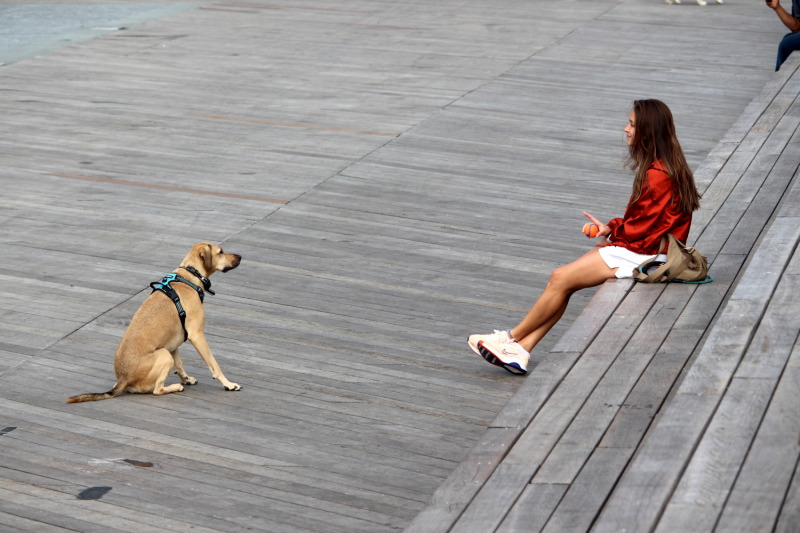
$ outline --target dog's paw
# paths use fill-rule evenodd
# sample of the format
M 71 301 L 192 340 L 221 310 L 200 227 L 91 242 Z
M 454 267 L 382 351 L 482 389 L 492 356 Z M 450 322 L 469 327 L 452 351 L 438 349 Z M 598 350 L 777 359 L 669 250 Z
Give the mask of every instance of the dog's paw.
M 230 391 L 236 391 L 241 390 L 241 386 L 235 383 L 228 383 L 230 384 L 224 386 L 225 390 Z
M 181 387 L 176 391 L 178 392 L 182 392 L 184 391 L 184 387 L 183 386 L 179 386 Z
M 181 379 L 183 385 L 192 386 L 190 385 L 195 385 L 199 382 L 196 378 L 189 376 L 188 375 L 185 379 Z

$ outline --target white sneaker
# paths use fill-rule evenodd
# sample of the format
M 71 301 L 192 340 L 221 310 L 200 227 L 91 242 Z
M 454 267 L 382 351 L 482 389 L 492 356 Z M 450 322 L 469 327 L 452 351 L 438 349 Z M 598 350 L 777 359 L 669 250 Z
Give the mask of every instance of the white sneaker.
M 481 355 L 477 344 L 481 341 L 488 341 L 500 343 L 508 343 L 512 342 L 508 331 L 502 330 L 495 330 L 493 334 L 479 335 L 470 335 L 468 339 L 468 344 L 470 347 L 476 354 Z
M 703 6 L 707 5 L 707 4 L 706 0 L 697 0 L 698 5 Z
M 478 346 L 481 355 L 490 363 L 501 367 L 514 374 L 527 374 L 527 364 L 531 355 L 518 343 L 513 341 L 505 342 L 479 341 Z

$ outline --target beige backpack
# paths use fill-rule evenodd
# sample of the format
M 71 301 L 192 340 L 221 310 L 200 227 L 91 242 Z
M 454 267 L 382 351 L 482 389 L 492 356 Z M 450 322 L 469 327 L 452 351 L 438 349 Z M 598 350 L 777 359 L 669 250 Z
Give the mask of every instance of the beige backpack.
M 647 283 L 673 282 L 694 283 L 707 283 L 714 280 L 708 273 L 707 258 L 692 247 L 687 247 L 671 234 L 668 234 L 661 239 L 659 250 L 663 250 L 667 238 L 669 242 L 666 262 L 654 261 L 655 257 L 643 263 L 632 272 L 635 280 Z M 654 267 L 658 267 L 648 273 L 647 272 Z

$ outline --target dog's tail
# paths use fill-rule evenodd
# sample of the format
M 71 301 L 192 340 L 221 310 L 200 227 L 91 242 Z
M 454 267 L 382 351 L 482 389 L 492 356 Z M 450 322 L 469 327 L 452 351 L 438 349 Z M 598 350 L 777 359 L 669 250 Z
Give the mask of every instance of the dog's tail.
M 118 396 L 125 388 L 126 384 L 118 381 L 112 389 L 106 393 L 90 394 L 84 394 L 68 398 L 67 403 L 76 403 L 109 399 Z

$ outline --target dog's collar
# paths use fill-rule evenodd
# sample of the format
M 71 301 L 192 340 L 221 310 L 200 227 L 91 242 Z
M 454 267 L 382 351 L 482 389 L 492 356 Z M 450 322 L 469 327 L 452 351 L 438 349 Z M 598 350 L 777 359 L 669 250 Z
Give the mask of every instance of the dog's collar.
M 190 266 L 180 266 L 179 268 L 186 270 L 191 274 L 198 278 L 201 282 L 205 290 L 211 295 L 215 295 L 215 292 L 211 288 L 211 281 L 207 278 L 201 275 L 194 267 Z

